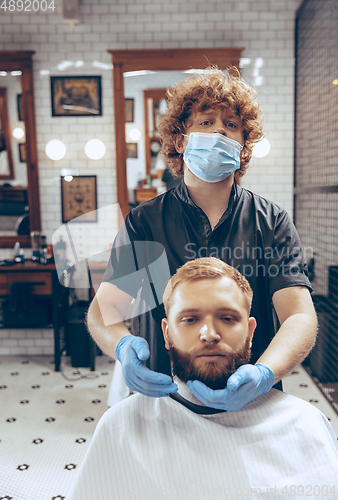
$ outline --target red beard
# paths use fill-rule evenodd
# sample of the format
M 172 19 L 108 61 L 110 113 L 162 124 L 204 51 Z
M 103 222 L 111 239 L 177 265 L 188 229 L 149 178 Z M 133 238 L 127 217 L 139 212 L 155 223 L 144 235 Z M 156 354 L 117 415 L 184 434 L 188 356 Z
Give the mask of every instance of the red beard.
M 244 347 L 240 350 L 232 354 L 226 353 L 228 364 L 213 362 L 206 362 L 200 367 L 196 366 L 196 358 L 176 348 L 170 343 L 169 354 L 171 362 L 172 374 L 176 376 L 185 383 L 189 380 L 199 380 L 209 387 L 214 390 L 224 389 L 230 376 L 242 365 L 248 363 L 251 356 L 250 341 L 248 338 Z M 215 346 L 211 346 L 210 350 L 215 350 Z

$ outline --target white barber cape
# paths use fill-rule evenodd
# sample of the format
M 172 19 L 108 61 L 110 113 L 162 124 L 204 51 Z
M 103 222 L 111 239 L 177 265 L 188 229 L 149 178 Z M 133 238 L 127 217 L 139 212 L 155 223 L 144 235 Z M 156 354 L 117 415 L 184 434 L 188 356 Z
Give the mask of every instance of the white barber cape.
M 338 499 L 338 451 L 337 440 L 329 423 L 323 414 L 309 403 L 271 388 L 268 393 L 260 396 L 239 411 L 208 414 L 198 414 L 170 397 L 155 399 L 136 394 L 109 409 L 101 418 L 82 464 L 79 469 L 68 500 L 161 500 L 166 498 L 175 500 L 248 499 L 283 499 L 295 497 L 322 499 Z M 203 408 L 207 408 L 194 397 L 185 384 L 178 380 L 180 395 Z

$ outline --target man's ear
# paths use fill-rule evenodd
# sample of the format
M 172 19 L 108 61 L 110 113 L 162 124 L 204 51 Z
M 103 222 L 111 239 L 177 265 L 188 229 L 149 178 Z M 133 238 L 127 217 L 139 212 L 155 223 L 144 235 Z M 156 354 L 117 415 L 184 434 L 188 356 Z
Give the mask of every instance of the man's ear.
M 175 136 L 174 134 L 173 140 L 175 147 L 176 151 L 180 154 L 183 154 L 185 150 L 185 144 L 184 146 L 185 138 L 184 136 L 180 134 L 176 134 Z
M 170 345 L 169 347 L 168 331 L 168 322 L 167 318 L 163 318 L 161 324 L 163 335 L 165 343 L 165 347 L 168 351 L 170 347 Z
M 252 345 L 252 340 L 255 329 L 257 325 L 256 321 L 254 317 L 249 317 L 248 323 L 249 333 L 248 331 L 248 336 L 250 340 L 250 349 Z

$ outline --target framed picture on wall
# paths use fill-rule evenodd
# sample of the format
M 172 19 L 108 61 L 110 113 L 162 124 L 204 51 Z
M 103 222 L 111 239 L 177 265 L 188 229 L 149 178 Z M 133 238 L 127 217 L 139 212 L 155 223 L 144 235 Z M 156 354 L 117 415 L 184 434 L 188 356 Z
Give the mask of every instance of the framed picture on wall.
M 58 76 L 56 77 L 51 77 L 51 94 L 52 116 L 102 116 L 101 91 L 101 76 Z
M 19 156 L 20 162 L 25 162 L 27 161 L 26 152 L 26 144 L 24 143 L 20 143 L 19 145 L 18 143 L 19 151 Z
M 97 222 L 97 198 L 96 175 L 91 176 L 75 176 L 70 180 L 65 180 L 65 177 L 61 177 L 61 189 L 62 211 L 62 221 L 63 223 L 71 221 L 76 218 L 81 216 L 81 220 L 77 220 L 76 222 Z
M 22 101 L 22 94 L 18 94 L 17 97 L 17 107 L 18 117 L 18 121 L 24 121 L 24 117 Z
M 126 121 L 127 123 L 131 123 L 134 122 L 134 99 L 132 98 L 126 98 L 125 101 L 125 111 Z
M 136 143 L 126 143 L 127 151 L 127 158 L 137 158 L 138 156 L 138 144 Z

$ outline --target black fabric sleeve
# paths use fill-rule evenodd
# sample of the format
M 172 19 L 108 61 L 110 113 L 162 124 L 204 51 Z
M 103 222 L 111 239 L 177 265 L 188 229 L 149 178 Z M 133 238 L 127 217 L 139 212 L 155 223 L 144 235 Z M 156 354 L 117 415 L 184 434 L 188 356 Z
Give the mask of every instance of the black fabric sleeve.
M 101 282 L 108 282 L 114 284 L 121 290 L 136 298 L 143 300 L 147 304 L 143 306 L 147 310 L 152 310 L 162 303 L 163 293 L 166 285 L 170 278 L 170 271 L 165 249 L 162 244 L 154 241 L 150 235 L 146 238 L 141 225 L 138 229 L 131 219 L 131 215 L 128 215 L 123 225 L 117 235 L 113 244 L 108 265 Z
M 107 282 L 116 284 L 119 288 L 130 295 L 135 298 L 142 285 L 142 276 L 138 273 L 137 264 L 135 260 L 133 245 L 130 242 L 143 239 L 139 236 L 130 219 L 130 215 L 129 213 L 116 236 L 112 246 L 110 257 L 107 267 L 103 276 L 101 282 Z
M 312 288 L 308 278 L 307 265 L 298 233 L 288 214 L 284 210 L 277 215 L 274 231 L 273 241 L 270 249 L 266 249 L 266 254 L 270 252 L 267 272 L 269 277 L 270 296 L 279 289 L 295 286 L 305 286 L 312 292 Z

